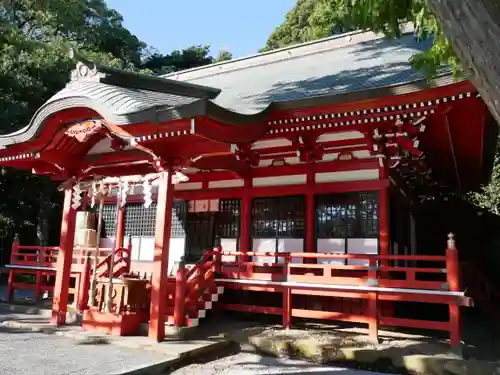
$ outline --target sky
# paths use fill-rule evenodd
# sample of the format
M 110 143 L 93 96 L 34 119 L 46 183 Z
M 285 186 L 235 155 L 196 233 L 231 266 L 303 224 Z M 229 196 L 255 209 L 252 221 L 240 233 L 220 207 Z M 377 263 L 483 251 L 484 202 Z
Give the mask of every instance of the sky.
M 108 7 L 116 10 L 124 17 L 124 26 L 141 40 L 165 54 L 173 50 L 186 48 L 192 45 L 211 45 L 211 55 L 217 55 L 220 50 L 225 50 L 231 52 L 234 58 L 241 57 L 257 53 L 260 48 L 264 47 L 267 39 L 273 30 L 282 23 L 287 12 L 293 8 L 296 0 L 145 0 L 107 0 Z

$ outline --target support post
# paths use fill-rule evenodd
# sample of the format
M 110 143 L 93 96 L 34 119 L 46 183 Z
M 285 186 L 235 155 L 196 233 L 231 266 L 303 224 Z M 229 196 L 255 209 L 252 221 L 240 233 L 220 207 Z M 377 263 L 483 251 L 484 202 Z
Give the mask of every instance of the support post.
M 241 202 L 240 230 L 239 251 L 244 252 L 249 252 L 252 246 L 251 241 L 251 235 L 250 231 L 251 227 L 251 205 L 252 199 L 250 194 L 251 190 L 252 180 L 247 178 L 244 182 L 244 193 Z M 243 262 L 248 262 L 248 256 L 239 256 L 238 258 Z
M 378 296 L 378 292 L 369 292 L 368 295 L 368 311 L 367 315 L 369 320 L 369 340 L 374 343 L 379 343 L 379 317 Z M 369 262 L 368 279 L 370 286 L 378 286 L 378 269 L 377 260 L 374 258 L 370 258 Z
M 288 286 L 283 286 L 283 304 L 282 308 L 283 328 L 286 329 L 290 329 L 292 324 L 292 299 L 291 288 Z M 289 273 L 289 265 L 291 261 L 291 257 L 289 253 L 284 256 L 283 275 L 283 282 L 287 282 Z
M 131 272 L 131 265 L 132 247 L 132 237 L 130 233 L 127 236 L 127 248 L 128 252 L 127 263 L 127 268 L 126 272 L 129 273 Z
M 458 249 L 457 251 L 455 240 L 455 235 L 451 232 L 448 236 L 446 255 L 447 282 L 449 290 L 453 292 L 457 292 L 460 291 L 459 266 Z M 450 344 L 452 348 L 459 348 L 461 343 L 461 330 L 460 307 L 457 300 L 449 304 L 449 314 L 450 336 Z
M 306 194 L 306 232 L 305 236 L 306 238 L 304 251 L 306 252 L 317 253 L 316 232 L 316 216 L 315 197 L 313 188 L 314 184 L 314 171 L 307 174 L 307 184 L 309 188 Z M 303 263 L 316 263 L 318 259 L 305 258 Z
M 42 279 L 43 275 L 41 270 L 37 270 L 35 274 L 35 300 L 38 302 L 42 294 Z M 36 251 L 37 266 L 41 267 L 42 263 L 41 260 L 42 254 L 39 247 Z
M 15 264 L 17 255 L 19 250 L 20 242 L 19 234 L 16 233 L 14 237 L 11 249 L 10 262 L 10 264 Z M 15 273 L 14 269 L 10 269 L 9 273 L 8 282 L 7 295 L 9 303 L 13 300 L 14 294 L 14 283 Z
M 116 223 L 115 244 L 116 248 L 123 248 L 124 246 L 124 237 L 125 223 L 124 219 L 125 211 L 125 206 L 123 206 L 118 208 Z
M 379 224 L 380 246 L 379 255 L 386 256 L 390 255 L 390 211 L 390 191 L 388 186 L 379 190 Z M 380 169 L 380 179 L 388 179 L 389 175 L 388 168 L 384 159 L 383 165 Z M 389 260 L 382 259 L 380 263 L 383 266 L 389 266 Z
M 89 292 L 91 276 L 91 252 L 87 250 L 80 279 L 80 283 L 78 287 L 78 311 L 82 312 L 88 308 L 89 296 Z
M 174 308 L 174 328 L 180 328 L 184 325 L 185 319 L 185 311 L 186 289 L 186 273 L 184 257 L 181 257 L 178 265 L 178 269 L 176 275 L 175 295 Z
M 222 271 L 222 251 L 221 240 L 220 236 L 217 235 L 215 238 L 214 248 L 213 250 L 215 254 L 214 255 L 214 270 L 216 275 Z
M 74 241 L 76 220 L 76 210 L 72 206 L 73 190 L 71 184 L 65 188 L 65 193 L 62 218 L 60 241 L 60 245 L 57 258 L 56 273 L 56 277 L 52 307 L 52 324 L 61 325 L 65 323 L 67 310 L 69 286 L 73 256 Z
M 167 302 L 168 270 L 169 252 L 171 228 L 173 201 L 172 169 L 170 166 L 167 171 L 162 173 L 160 178 L 157 197 L 157 207 L 155 233 L 155 244 L 151 291 L 150 321 L 148 335 L 159 342 L 163 340 L 165 336 L 165 322 Z

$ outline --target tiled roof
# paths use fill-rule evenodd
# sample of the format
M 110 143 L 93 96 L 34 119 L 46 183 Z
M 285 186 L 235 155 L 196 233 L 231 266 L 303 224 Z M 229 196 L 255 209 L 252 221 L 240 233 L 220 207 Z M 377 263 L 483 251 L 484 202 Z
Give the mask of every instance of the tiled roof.
M 170 74 L 163 77 L 218 88 L 222 91 L 213 101 L 222 107 L 241 113 L 251 114 L 258 112 L 267 107 L 270 103 L 301 99 L 322 95 L 348 92 L 402 84 L 424 79 L 422 75 L 412 69 L 408 59 L 414 54 L 428 49 L 431 45 L 432 41 L 418 41 L 410 31 L 398 40 L 388 40 L 371 32 L 354 32 L 272 52 L 265 53 L 246 58 Z

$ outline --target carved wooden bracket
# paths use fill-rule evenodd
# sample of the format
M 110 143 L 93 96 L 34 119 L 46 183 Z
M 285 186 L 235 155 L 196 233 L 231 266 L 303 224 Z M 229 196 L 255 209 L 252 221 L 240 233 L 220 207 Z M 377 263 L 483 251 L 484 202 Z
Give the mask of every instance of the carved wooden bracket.
M 89 120 L 87 121 L 81 122 L 73 125 L 68 128 L 65 133 L 68 136 L 74 138 L 78 141 L 82 143 L 87 141 L 94 135 L 98 133 L 104 129 L 103 123 L 99 120 Z

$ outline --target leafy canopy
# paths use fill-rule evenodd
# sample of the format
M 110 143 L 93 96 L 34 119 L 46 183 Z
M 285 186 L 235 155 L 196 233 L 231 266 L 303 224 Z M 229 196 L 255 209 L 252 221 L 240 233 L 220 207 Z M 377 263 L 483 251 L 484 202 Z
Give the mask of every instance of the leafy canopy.
M 27 125 L 34 112 L 46 101 L 66 84 L 70 71 L 74 66 L 67 53 L 72 46 L 88 58 L 109 66 L 158 74 L 209 64 L 217 60 L 210 56 L 208 46 L 195 46 L 163 55 L 150 48 L 123 26 L 123 20 L 120 14 L 107 6 L 104 0 L 0 0 L 0 134 L 10 133 Z M 5 199 L 0 199 L 0 239 L 11 236 L 16 231 L 20 232 L 23 242 L 33 242 L 37 226 L 48 217 L 54 217 L 51 226 L 58 235 L 60 215 L 56 214 L 61 199 L 48 179 L 4 167 L 0 171 L 0 193 Z M 222 59 L 231 58 L 229 53 L 222 52 Z
M 284 22 L 270 36 L 263 50 L 270 50 L 283 47 L 349 31 L 360 29 L 370 29 L 374 31 L 383 33 L 389 37 L 396 38 L 401 36 L 402 24 L 406 22 L 412 22 L 415 26 L 418 37 L 422 38 L 430 36 L 434 38 L 434 43 L 430 50 L 413 56 L 411 62 L 414 67 L 423 72 L 429 77 L 435 75 L 440 65 L 445 64 L 451 67 L 454 73 L 458 75 L 462 73 L 459 62 L 449 42 L 443 34 L 435 16 L 429 8 L 427 0 L 297 0 L 296 6 L 287 14 Z

